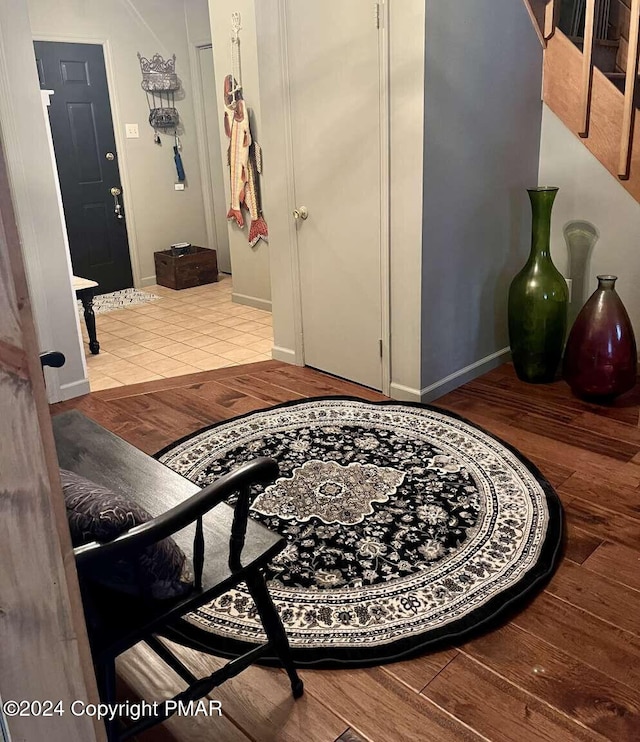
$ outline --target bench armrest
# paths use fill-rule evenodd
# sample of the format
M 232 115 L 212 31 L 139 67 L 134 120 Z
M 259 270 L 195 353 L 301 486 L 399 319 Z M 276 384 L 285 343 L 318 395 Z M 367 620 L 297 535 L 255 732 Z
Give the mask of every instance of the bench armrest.
M 77 567 L 82 568 L 97 561 L 114 561 L 140 551 L 150 545 L 170 536 L 195 521 L 199 519 L 194 546 L 194 566 L 196 573 L 196 585 L 201 577 L 204 552 L 201 519 L 204 514 L 236 492 L 240 493 L 234 516 L 231 541 L 231 553 L 237 556 L 233 561 L 239 563 L 238 549 L 242 548 L 249 508 L 251 503 L 250 488 L 252 484 L 273 482 L 278 474 L 278 465 L 274 459 L 261 457 L 240 466 L 201 490 L 180 504 L 147 522 L 132 528 L 109 542 L 93 542 L 74 548 Z

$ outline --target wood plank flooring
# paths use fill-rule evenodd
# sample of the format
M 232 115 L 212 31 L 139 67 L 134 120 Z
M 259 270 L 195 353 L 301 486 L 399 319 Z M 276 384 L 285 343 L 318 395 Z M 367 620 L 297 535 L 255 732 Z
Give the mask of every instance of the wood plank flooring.
M 412 660 L 364 670 L 302 671 L 307 693 L 294 703 L 284 674 L 276 669 L 253 667 L 211 694 L 222 702 L 223 718 L 176 718 L 140 737 L 140 742 L 210 740 L 242 742 L 366 742 L 487 740 L 491 742 L 523 742 L 583 740 L 638 741 L 640 733 L 640 387 L 609 407 L 588 404 L 574 398 L 562 382 L 537 387 L 518 382 L 510 365 L 505 365 L 439 399 L 437 405 L 462 415 L 514 445 L 533 461 L 558 490 L 567 514 L 567 539 L 563 562 L 546 589 L 506 624 L 463 645 Z M 350 394 L 373 400 L 384 399 L 380 394 L 312 370 L 270 361 L 102 391 L 54 407 L 52 412 L 75 407 L 149 454 L 202 426 L 283 401 L 321 395 Z M 124 694 L 152 700 L 175 693 L 182 687 L 180 680 L 145 647 L 139 645 L 120 659 L 118 670 Z M 212 672 L 222 660 L 171 645 L 194 672 Z

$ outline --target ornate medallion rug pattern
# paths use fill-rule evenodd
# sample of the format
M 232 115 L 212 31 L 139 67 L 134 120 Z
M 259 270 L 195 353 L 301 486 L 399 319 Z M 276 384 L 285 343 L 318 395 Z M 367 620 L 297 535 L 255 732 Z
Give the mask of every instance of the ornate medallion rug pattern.
M 297 661 L 303 664 L 369 664 L 394 659 L 444 644 L 491 623 L 552 574 L 559 553 L 562 533 L 562 511 L 557 495 L 536 469 L 516 451 L 470 423 L 448 413 L 421 405 L 370 402 L 340 397 L 288 403 L 213 426 L 171 446 L 158 456 L 162 462 L 203 487 L 238 465 L 260 455 L 277 459 L 281 475 L 274 484 L 258 489 L 251 516 L 290 541 L 268 570 L 269 589 L 281 616 Z M 230 591 L 187 617 L 191 625 L 209 633 L 209 643 L 228 655 L 266 640 L 252 601 L 244 589 Z

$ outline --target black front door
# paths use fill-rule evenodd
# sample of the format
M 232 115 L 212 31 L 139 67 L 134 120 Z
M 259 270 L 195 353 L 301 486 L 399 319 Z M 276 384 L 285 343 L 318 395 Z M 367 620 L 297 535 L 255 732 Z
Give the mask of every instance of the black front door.
M 35 42 L 35 52 L 41 88 L 53 90 L 49 113 L 74 274 L 99 282 L 98 294 L 133 287 L 133 282 L 123 208 L 118 219 L 112 188 L 121 188 L 102 45 L 48 42 Z M 118 198 L 122 207 L 121 194 Z

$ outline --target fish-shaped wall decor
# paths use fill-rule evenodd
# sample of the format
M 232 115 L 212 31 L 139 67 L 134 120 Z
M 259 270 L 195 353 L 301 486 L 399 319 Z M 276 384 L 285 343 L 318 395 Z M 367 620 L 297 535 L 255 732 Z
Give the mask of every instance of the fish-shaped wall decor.
M 252 139 L 248 111 L 240 89 L 232 75 L 227 75 L 224 82 L 224 104 L 225 108 L 224 123 L 225 133 L 230 138 L 227 159 L 230 170 L 230 185 L 231 195 L 230 206 L 227 216 L 228 220 L 235 220 L 239 227 L 244 227 L 243 205 L 249 211 L 250 223 L 248 242 L 253 247 L 261 239 L 268 242 L 268 227 L 262 215 L 258 177 L 262 170 L 262 160 L 260 146 Z

